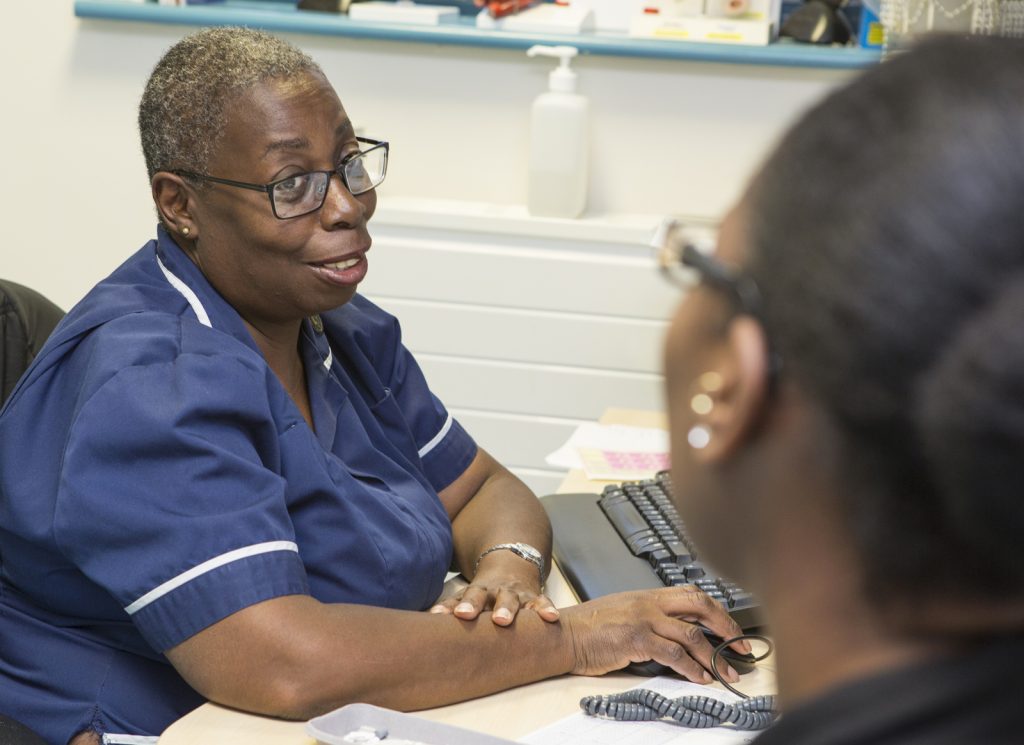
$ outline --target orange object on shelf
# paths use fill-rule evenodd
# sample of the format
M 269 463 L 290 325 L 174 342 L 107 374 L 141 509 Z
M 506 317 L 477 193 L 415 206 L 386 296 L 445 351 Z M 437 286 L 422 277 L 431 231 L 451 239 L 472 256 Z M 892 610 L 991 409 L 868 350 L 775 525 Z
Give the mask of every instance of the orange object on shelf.
M 499 18 L 517 13 L 530 7 L 536 4 L 537 0 L 488 0 L 486 7 L 492 17 Z

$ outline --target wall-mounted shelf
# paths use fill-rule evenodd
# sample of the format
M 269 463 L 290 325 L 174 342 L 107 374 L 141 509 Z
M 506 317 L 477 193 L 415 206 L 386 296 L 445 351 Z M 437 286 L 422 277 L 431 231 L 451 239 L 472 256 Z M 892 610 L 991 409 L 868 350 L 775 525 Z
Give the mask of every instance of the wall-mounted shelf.
M 750 46 L 638 39 L 622 34 L 596 32 L 576 35 L 521 33 L 477 29 L 472 17 L 460 17 L 456 23 L 433 26 L 418 26 L 354 21 L 344 15 L 297 10 L 292 3 L 275 0 L 227 0 L 222 3 L 205 5 L 169 6 L 130 0 L 75 0 L 74 9 L 77 17 L 196 26 L 245 25 L 271 31 L 330 35 L 375 40 L 402 41 L 513 49 L 524 49 L 537 43 L 574 45 L 586 54 L 772 66 L 851 69 L 876 64 L 880 58 L 880 52 L 855 47 L 833 48 L 799 44 L 782 41 L 766 46 Z

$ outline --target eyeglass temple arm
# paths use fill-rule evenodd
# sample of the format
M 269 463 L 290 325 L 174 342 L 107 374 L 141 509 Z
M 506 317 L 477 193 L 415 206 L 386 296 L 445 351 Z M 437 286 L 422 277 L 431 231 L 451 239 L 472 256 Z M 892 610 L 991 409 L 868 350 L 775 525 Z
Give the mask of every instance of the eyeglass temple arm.
M 213 182 L 266 193 L 269 191 L 270 187 L 266 185 L 260 185 L 243 182 L 200 174 L 189 171 L 181 170 L 171 171 L 177 175 L 204 181 L 209 181 Z
M 761 308 L 761 297 L 758 287 L 751 279 L 698 250 L 693 244 L 688 244 L 683 247 L 681 259 L 682 263 L 697 270 L 705 280 L 710 281 L 733 294 L 744 311 L 760 318 Z

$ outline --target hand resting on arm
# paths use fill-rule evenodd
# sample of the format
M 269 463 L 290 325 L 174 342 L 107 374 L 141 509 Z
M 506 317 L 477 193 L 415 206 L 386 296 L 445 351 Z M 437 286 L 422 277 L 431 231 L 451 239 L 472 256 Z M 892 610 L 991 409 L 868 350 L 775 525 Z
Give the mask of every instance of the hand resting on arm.
M 452 613 L 465 620 L 476 618 L 483 610 L 491 610 L 491 620 L 498 625 L 509 625 L 521 608 L 531 608 L 547 621 L 557 621 L 558 613 L 548 597 L 541 592 L 541 574 L 533 563 L 507 550 L 492 551 L 481 557 L 488 548 L 507 543 L 524 542 L 538 549 L 545 559 L 544 577 L 550 569 L 551 534 L 549 521 L 539 501 L 524 483 L 480 448 L 473 462 L 458 479 L 439 493 L 451 519 L 455 552 L 455 568 L 471 581 L 469 585 L 431 609 L 434 613 Z
M 239 709 L 299 720 L 357 701 L 403 710 L 422 709 L 468 699 L 564 673 L 595 675 L 618 669 L 630 663 L 654 659 L 694 681 L 705 682 L 712 650 L 694 620 L 727 639 L 741 630 L 719 605 L 695 588 L 683 587 L 621 594 L 563 609 L 557 622 L 545 622 L 535 611 L 523 609 L 508 628 L 492 623 L 487 612 L 468 622 L 450 614 L 410 612 L 356 605 L 324 604 L 304 595 L 278 597 L 246 608 L 212 625 L 165 653 L 186 681 L 208 699 Z

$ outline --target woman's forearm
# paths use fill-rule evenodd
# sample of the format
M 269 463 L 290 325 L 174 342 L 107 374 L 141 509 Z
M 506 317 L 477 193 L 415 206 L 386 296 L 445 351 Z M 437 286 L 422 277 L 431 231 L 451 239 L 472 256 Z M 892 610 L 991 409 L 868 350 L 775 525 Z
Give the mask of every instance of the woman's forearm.
M 285 596 L 255 604 L 219 621 L 166 653 L 169 660 L 192 687 L 210 700 L 247 711 L 288 718 L 306 718 L 352 702 L 366 702 L 402 710 L 415 710 L 461 701 L 563 673 L 602 674 L 635 661 L 654 659 L 694 681 L 706 681 L 712 650 L 699 627 L 682 619 L 698 622 L 725 638 L 742 632 L 721 607 L 693 586 L 620 594 L 564 609 L 557 622 L 546 621 L 530 609 L 520 612 L 509 626 L 497 626 L 485 613 L 470 621 L 452 615 L 393 610 L 368 606 L 324 604 L 306 595 Z
M 498 627 L 486 613 L 469 622 L 453 616 L 376 608 L 368 606 L 323 604 L 307 596 L 287 596 L 261 603 L 226 618 L 170 651 L 168 657 L 190 685 L 210 700 L 244 710 L 292 719 L 304 719 L 352 702 L 364 702 L 402 710 L 415 710 L 456 702 L 571 671 L 575 662 L 567 625 L 543 622 L 534 612 L 521 612 L 511 628 Z
M 547 516 L 539 500 L 520 479 L 502 467 L 498 466 L 453 521 L 453 533 L 456 566 L 467 577 L 473 576 L 478 558 L 488 548 L 501 543 L 523 542 L 537 548 L 544 558 L 545 565 L 543 573 L 545 577 L 550 568 L 551 530 Z M 488 554 L 487 561 L 505 560 L 509 557 Z M 512 554 L 515 560 L 512 564 L 528 563 Z

